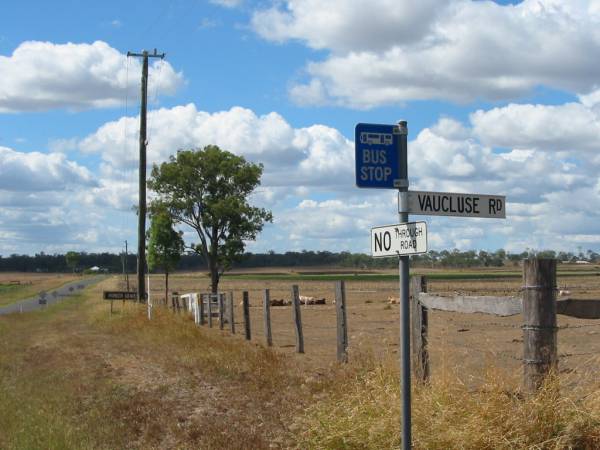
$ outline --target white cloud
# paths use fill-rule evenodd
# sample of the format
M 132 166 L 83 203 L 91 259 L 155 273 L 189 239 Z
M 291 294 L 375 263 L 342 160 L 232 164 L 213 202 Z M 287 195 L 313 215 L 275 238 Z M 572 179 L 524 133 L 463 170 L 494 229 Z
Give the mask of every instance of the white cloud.
M 534 248 L 571 248 L 573 243 L 566 238 L 556 241 L 556 236 L 592 235 L 600 218 L 600 183 L 595 166 L 577 155 L 575 150 L 552 151 L 554 143 L 546 140 L 532 140 L 538 133 L 526 114 L 537 114 L 540 108 L 532 105 L 512 105 L 505 110 L 479 111 L 473 114 L 469 126 L 447 116 L 423 130 L 409 142 L 409 175 L 412 189 L 507 195 L 507 221 L 429 218 L 433 248 L 487 248 L 528 246 Z M 278 113 L 259 115 L 250 110 L 238 107 L 214 113 L 199 111 L 192 103 L 184 106 L 152 111 L 149 116 L 149 162 L 162 162 L 178 149 L 200 147 L 213 143 L 265 165 L 264 181 L 252 198 L 255 203 L 275 210 L 275 223 L 266 230 L 263 243 L 252 244 L 254 251 L 276 249 L 328 248 L 367 251 L 369 227 L 397 221 L 394 193 L 354 189 L 354 144 L 331 127 L 316 125 L 304 128 L 294 128 Z M 137 118 L 130 117 L 106 124 L 80 142 L 81 150 L 100 154 L 103 160 L 99 185 L 82 196 L 87 207 L 110 208 L 126 211 L 135 203 L 137 188 Z M 506 119 L 520 138 L 511 144 L 527 144 L 526 148 L 497 149 L 501 135 L 492 134 L 492 115 L 509 116 L 515 111 L 520 111 L 519 119 Z M 567 104 L 542 111 L 541 125 L 554 126 L 563 114 L 590 116 L 581 104 Z M 571 124 L 585 124 L 576 117 L 570 117 Z M 581 149 L 591 150 L 579 139 Z
M 0 72 L 2 76 L 0 87 L 0 112 L 41 111 L 57 108 L 80 109 L 112 107 L 123 103 L 129 89 L 129 95 L 135 95 L 138 76 L 133 76 L 140 72 L 140 61 L 130 57 L 128 80 L 127 57 L 104 42 L 98 41 L 91 44 L 57 44 L 49 42 L 27 41 L 19 45 L 10 56 L 0 56 Z M 163 94 L 173 94 L 183 81 L 183 75 L 176 72 L 167 61 L 154 61 L 149 70 L 149 92 L 159 92 Z
M 23 192 L 52 191 L 59 191 L 78 186 L 92 186 L 96 183 L 94 177 L 86 168 L 66 159 L 65 155 L 57 153 L 47 154 L 37 152 L 21 153 L 6 147 L 0 147 L 0 190 Z
M 535 148 L 547 151 L 568 151 L 579 150 L 597 152 L 600 148 L 600 115 L 581 103 L 569 103 L 557 106 L 524 104 L 513 104 L 485 111 L 480 110 L 470 115 L 474 133 L 484 144 L 492 146 L 519 148 Z
M 586 95 L 597 88 L 600 70 L 593 55 L 600 54 L 600 15 L 596 1 L 561 2 L 552 0 L 526 0 L 516 5 L 501 5 L 491 2 L 457 0 L 420 2 L 380 0 L 372 1 L 361 0 L 320 2 L 316 0 L 288 0 L 255 12 L 251 22 L 254 30 L 265 39 L 277 42 L 300 40 L 311 48 L 329 50 L 329 56 L 323 61 L 309 63 L 306 68 L 308 80 L 291 88 L 291 98 L 302 103 L 320 104 L 327 102 L 362 108 L 421 99 L 443 99 L 460 102 L 482 99 L 494 100 L 514 98 L 526 94 L 539 85 Z
M 319 0 L 293 0 L 285 2 L 285 9 L 277 6 L 255 12 L 252 19 L 252 24 L 256 32 L 266 39 L 281 42 L 290 39 L 305 41 L 310 47 L 318 49 L 331 49 L 337 52 L 389 49 L 396 42 L 412 43 L 423 39 L 430 31 L 430 27 L 440 13 L 444 11 L 447 1 L 431 0 L 424 0 L 417 2 L 405 2 L 394 0 L 382 0 L 375 2 L 368 0 L 323 1 Z
M 526 247 L 571 250 L 577 245 L 594 247 L 600 218 L 600 179 L 592 139 L 584 130 L 596 124 L 580 118 L 593 119 L 595 113 L 582 103 L 543 108 L 536 105 L 515 105 L 473 113 L 468 124 L 446 116 L 416 134 L 409 142 L 409 174 L 411 189 L 507 195 L 508 204 L 506 221 L 411 216 L 428 221 L 432 248 L 501 248 L 522 252 Z M 275 220 L 252 246 L 252 251 L 314 249 L 368 251 L 370 227 L 397 222 L 396 192 L 354 188 L 354 145 L 336 129 L 319 124 L 297 129 L 276 112 L 261 115 L 242 107 L 211 113 L 198 110 L 193 104 L 151 111 L 148 116 L 149 138 L 149 163 L 160 163 L 181 148 L 194 148 L 213 143 L 265 166 L 262 184 L 252 198 L 252 203 L 274 210 Z M 126 117 L 104 125 L 81 141 L 61 140 L 59 147 L 97 154 L 102 161 L 95 174 L 61 154 L 23 153 L 0 147 L 0 226 L 4 235 L 15 235 L 34 252 L 41 241 L 53 243 L 43 251 L 70 249 L 85 237 L 87 249 L 119 248 L 123 239 L 134 241 L 135 215 L 130 208 L 137 202 L 138 117 Z M 578 146 L 564 148 L 538 136 L 547 128 L 558 127 L 566 114 L 564 130 Z M 514 139 L 505 143 L 503 133 L 497 133 L 492 124 L 514 131 Z M 0 253 L 10 252 L 11 241 L 0 238 Z M 506 149 L 497 149 L 502 144 L 512 144 Z
M 352 184 L 353 156 L 353 144 L 334 129 L 321 125 L 295 129 L 275 112 L 259 116 L 249 109 L 238 107 L 212 114 L 197 110 L 193 104 L 166 109 L 161 109 L 148 113 L 148 163 L 159 163 L 166 160 L 178 150 L 186 148 L 200 148 L 210 144 L 216 144 L 223 148 L 265 165 L 263 183 L 264 187 L 299 186 L 343 186 Z M 110 168 L 133 169 L 137 166 L 137 130 L 138 118 L 130 117 L 107 123 L 81 141 L 80 148 L 85 152 L 99 153 Z

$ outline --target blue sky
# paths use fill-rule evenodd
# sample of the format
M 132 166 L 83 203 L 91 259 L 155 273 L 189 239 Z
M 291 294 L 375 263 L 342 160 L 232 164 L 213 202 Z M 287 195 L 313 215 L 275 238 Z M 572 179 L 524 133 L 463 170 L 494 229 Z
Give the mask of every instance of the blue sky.
M 574 251 L 600 248 L 600 179 L 600 65 L 600 2 L 594 0 L 501 2 L 455 0 L 391 1 L 387 0 L 271 1 L 232 0 L 152 2 L 10 2 L 0 18 L 0 157 L 0 254 L 69 251 L 120 251 L 126 238 L 135 249 L 136 219 L 130 207 L 137 202 L 136 171 L 140 62 L 125 56 L 127 52 L 155 48 L 168 55 L 164 63 L 153 66 L 150 73 L 149 164 L 162 162 L 178 149 L 214 143 L 266 166 L 262 184 L 252 202 L 273 210 L 275 220 L 248 249 L 252 251 L 320 250 L 368 252 L 370 227 L 396 222 L 395 192 L 354 188 L 353 136 L 356 122 L 391 123 L 403 118 L 409 123 L 409 176 L 414 189 L 507 195 L 507 220 L 427 218 L 432 249 L 552 249 Z

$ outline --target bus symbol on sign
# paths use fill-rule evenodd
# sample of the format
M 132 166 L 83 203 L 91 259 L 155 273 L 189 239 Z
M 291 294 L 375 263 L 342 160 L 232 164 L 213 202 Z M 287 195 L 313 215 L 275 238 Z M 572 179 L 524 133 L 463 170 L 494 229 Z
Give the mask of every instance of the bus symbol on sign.
M 393 135 L 388 133 L 371 133 L 363 132 L 360 137 L 360 141 L 362 144 L 373 145 L 384 145 L 388 146 L 393 144 Z

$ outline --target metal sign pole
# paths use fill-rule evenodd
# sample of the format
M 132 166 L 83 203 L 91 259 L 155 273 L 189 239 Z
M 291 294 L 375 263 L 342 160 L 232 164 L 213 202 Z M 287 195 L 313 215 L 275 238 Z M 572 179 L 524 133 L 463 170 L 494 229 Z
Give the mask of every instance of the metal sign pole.
M 410 362 L 410 314 L 409 291 L 409 255 L 399 256 L 399 267 L 400 301 L 401 313 L 400 317 L 401 339 L 401 383 L 402 405 L 402 450 L 411 450 L 411 385 Z M 399 121 L 398 126 L 400 131 L 398 152 L 399 158 L 399 172 L 398 193 L 399 223 L 405 223 L 409 221 L 408 206 L 408 189 L 407 138 L 407 121 Z

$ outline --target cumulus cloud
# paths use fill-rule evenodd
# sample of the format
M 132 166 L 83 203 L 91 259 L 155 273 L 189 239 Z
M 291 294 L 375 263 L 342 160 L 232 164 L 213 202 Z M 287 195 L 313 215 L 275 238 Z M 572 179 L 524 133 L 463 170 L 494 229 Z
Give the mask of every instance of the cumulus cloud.
M 132 57 L 128 63 L 126 56 L 104 42 L 55 44 L 50 42 L 28 41 L 19 45 L 10 56 L 0 56 L 0 72 L 3 78 L 0 87 L 0 112 L 41 111 L 57 108 L 80 109 L 112 107 L 122 104 L 127 94 L 134 95 L 137 91 L 134 73 L 140 72 L 140 62 Z M 149 71 L 149 84 L 153 93 L 172 94 L 183 82 L 183 75 L 176 72 L 167 61 L 152 61 Z M 131 75 L 128 80 L 128 64 Z
M 235 107 L 230 110 L 212 113 L 200 111 L 193 104 L 151 111 L 148 116 L 148 164 L 165 161 L 179 149 L 200 148 L 209 144 L 214 144 L 254 161 L 261 162 L 266 166 L 262 185 L 268 187 L 289 186 L 339 186 L 352 183 L 353 157 L 353 144 L 335 129 L 321 125 L 295 129 L 281 116 L 274 112 L 259 116 L 249 109 Z M 80 149 L 85 152 L 100 153 L 108 167 L 134 169 L 137 165 L 137 126 L 139 118 L 126 117 L 106 124 L 80 142 Z
M 79 241 L 77 236 L 89 231 L 89 236 L 96 235 L 100 239 L 94 248 L 102 248 L 115 228 L 112 222 L 117 215 L 113 213 L 107 214 L 107 209 L 99 209 L 96 202 L 92 205 L 86 205 L 82 199 L 86 193 L 102 188 L 95 174 L 78 163 L 67 159 L 65 155 L 59 153 L 21 152 L 5 147 L 0 147 L 0 231 L 0 253 L 5 254 L 10 253 L 61 252 L 74 248 L 88 250 L 89 246 Z
M 506 106 L 485 111 L 479 110 L 471 114 L 470 118 L 474 128 L 474 132 L 481 141 L 487 145 L 511 148 L 536 148 L 548 151 L 565 151 L 574 150 L 596 152 L 600 149 L 598 138 L 600 134 L 600 115 L 582 103 L 570 103 L 562 105 L 554 106 L 550 105 L 510 104 Z
M 552 107 L 533 105 L 513 105 L 473 113 L 467 124 L 445 116 L 418 133 L 409 143 L 409 175 L 412 189 L 507 195 L 507 221 L 429 218 L 433 248 L 506 247 L 517 249 L 523 245 L 533 248 L 555 247 L 569 250 L 573 243 L 566 238 L 555 244 L 556 236 L 591 236 L 600 218 L 600 184 L 597 165 L 584 155 L 595 156 L 593 135 L 585 131 L 598 125 L 593 112 L 581 102 Z M 277 248 L 318 248 L 346 248 L 365 251 L 369 227 L 397 221 L 395 192 L 376 192 L 354 188 L 354 145 L 337 130 L 323 125 L 295 128 L 277 113 L 259 115 L 248 109 L 237 107 L 214 113 L 200 111 L 192 104 L 182 106 L 152 111 L 149 116 L 149 162 L 161 163 L 179 148 L 194 148 L 213 143 L 265 165 L 263 181 L 252 200 L 275 211 L 275 223 L 266 233 L 265 244 L 254 244 L 253 251 Z M 137 117 L 127 117 L 106 124 L 77 144 L 82 151 L 100 154 L 103 161 L 99 183 L 82 198 L 87 207 L 112 208 L 125 211 L 135 202 L 137 189 Z M 562 131 L 579 145 L 565 147 L 550 139 L 539 139 L 545 129 L 559 140 L 561 130 L 553 131 L 564 116 L 568 122 Z M 493 122 L 503 130 L 512 129 L 512 138 L 494 130 Z
M 67 160 L 65 155 L 58 153 L 46 154 L 37 152 L 21 153 L 6 147 L 0 147 L 0 190 L 24 192 L 51 191 L 59 191 L 79 186 L 92 186 L 96 183 L 94 177 L 88 169 L 72 161 Z
M 253 13 L 252 24 L 254 30 L 265 39 L 277 42 L 298 40 L 313 48 L 328 50 L 331 54 L 324 60 L 306 65 L 308 80 L 291 87 L 291 97 L 301 103 L 333 103 L 360 108 L 365 108 L 413 100 L 442 99 L 461 102 L 483 99 L 493 100 L 510 99 L 526 94 L 538 85 L 587 95 L 597 87 L 600 69 L 592 55 L 600 55 L 600 11 L 595 1 L 561 2 L 554 0 L 526 0 L 516 5 L 501 5 L 491 2 L 457 0 L 412 2 L 408 0 L 392 2 L 388 0 L 367 1 L 363 0 L 318 2 L 314 0 L 289 0 Z
M 412 189 L 506 195 L 508 200 L 506 221 L 416 216 L 411 218 L 428 220 L 431 248 L 501 248 L 522 252 L 526 248 L 573 250 L 574 245 L 594 245 L 600 216 L 600 182 L 594 138 L 588 131 L 599 125 L 593 107 L 582 102 L 557 106 L 515 105 L 474 112 L 465 123 L 446 116 L 420 131 L 409 142 L 409 176 Z M 211 113 L 199 110 L 192 104 L 150 111 L 148 119 L 149 139 L 149 164 L 165 161 L 180 148 L 196 148 L 213 143 L 265 166 L 262 183 L 252 198 L 253 203 L 274 210 L 275 220 L 252 246 L 251 251 L 319 249 L 368 251 L 370 227 L 397 222 L 396 192 L 354 188 L 354 144 L 334 128 L 322 125 L 297 128 L 276 112 L 261 115 L 242 107 Z M 0 222 L 3 232 L 34 242 L 36 232 L 64 249 L 85 238 L 88 248 L 119 248 L 120 242 L 135 229 L 135 216 L 130 207 L 137 203 L 138 117 L 125 117 L 105 124 L 82 140 L 60 142 L 58 146 L 98 155 L 101 162 L 95 174 L 60 153 L 22 153 L 0 147 Z M 559 140 L 564 132 L 575 145 L 566 146 L 542 137 L 547 133 Z M 0 237 L 0 250 L 5 253 L 11 244 Z M 512 137 L 496 131 L 493 124 L 512 132 Z M 114 226 L 119 220 L 128 221 L 129 226 Z

